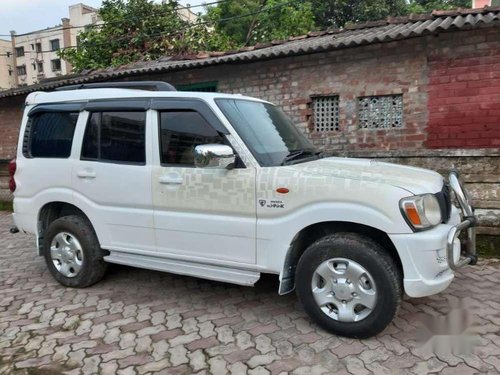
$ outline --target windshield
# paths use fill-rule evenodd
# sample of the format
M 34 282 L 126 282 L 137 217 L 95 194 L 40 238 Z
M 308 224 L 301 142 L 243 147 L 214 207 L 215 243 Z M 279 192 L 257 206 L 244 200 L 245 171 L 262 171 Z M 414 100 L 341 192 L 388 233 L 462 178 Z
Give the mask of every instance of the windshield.
M 303 134 L 296 128 L 288 117 L 279 109 L 275 106 L 270 104 L 241 99 L 217 99 L 216 101 L 219 107 L 250 150 L 261 166 L 275 166 L 309 160 L 318 157 L 315 148 Z

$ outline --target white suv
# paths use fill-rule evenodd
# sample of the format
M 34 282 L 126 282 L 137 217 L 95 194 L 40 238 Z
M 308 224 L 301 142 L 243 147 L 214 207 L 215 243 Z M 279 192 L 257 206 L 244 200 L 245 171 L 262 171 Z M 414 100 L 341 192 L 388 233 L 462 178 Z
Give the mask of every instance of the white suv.
M 451 172 L 447 183 L 437 172 L 369 160 L 327 157 L 316 151 L 308 140 L 277 107 L 265 101 L 242 96 L 216 93 L 176 92 L 172 86 L 162 82 L 128 82 L 69 86 L 50 93 L 36 92 L 27 97 L 16 159 L 11 164 L 11 188 L 14 192 L 14 229 L 35 234 L 37 247 L 55 279 L 67 287 L 87 287 L 103 278 L 108 262 L 252 286 L 263 273 L 279 274 L 279 295 L 291 292 L 295 288 L 305 310 L 320 325 L 331 332 L 352 337 L 367 337 L 381 332 L 395 315 L 404 291 L 413 298 L 439 293 L 450 284 L 458 267 L 475 262 L 475 219 L 470 198 L 459 181 L 457 173 Z M 463 257 L 458 235 L 465 228 L 468 232 Z M 457 198 L 459 210 L 451 202 L 451 195 Z

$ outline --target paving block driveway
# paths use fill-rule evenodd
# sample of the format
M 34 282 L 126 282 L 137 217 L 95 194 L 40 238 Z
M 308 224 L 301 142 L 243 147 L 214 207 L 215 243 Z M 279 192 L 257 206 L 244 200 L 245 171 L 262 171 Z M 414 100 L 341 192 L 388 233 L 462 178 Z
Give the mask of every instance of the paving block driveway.
M 43 259 L 35 255 L 34 243 L 30 236 L 7 233 L 11 223 L 10 215 L 0 212 L 0 373 L 15 374 L 140 374 L 153 373 L 176 374 L 200 373 L 271 374 L 287 373 L 308 374 L 428 373 L 433 372 L 458 374 L 487 373 L 500 373 L 500 262 L 482 263 L 461 273 L 446 292 L 430 298 L 406 300 L 393 324 L 377 337 L 366 340 L 347 339 L 328 334 L 310 322 L 298 303 L 295 295 L 277 296 L 277 277 L 264 277 L 254 288 L 243 287 L 157 272 L 117 266 L 111 266 L 105 280 L 87 289 L 68 289 L 56 283 L 46 269 Z M 429 336 L 426 328 L 434 315 L 446 335 L 452 307 L 466 306 L 452 311 L 472 314 L 472 324 L 469 330 L 473 348 L 454 353 L 445 345 L 435 345 L 436 337 L 424 345 Z

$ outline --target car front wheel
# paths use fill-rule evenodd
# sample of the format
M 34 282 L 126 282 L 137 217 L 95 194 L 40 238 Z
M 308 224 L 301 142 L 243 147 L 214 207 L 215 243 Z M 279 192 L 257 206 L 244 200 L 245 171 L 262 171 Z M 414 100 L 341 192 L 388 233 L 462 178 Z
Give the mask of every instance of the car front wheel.
M 300 259 L 296 271 L 296 286 L 298 296 L 309 316 L 327 331 L 347 337 L 364 338 L 378 334 L 390 323 L 395 316 L 401 300 L 402 291 L 400 274 L 392 259 L 382 247 L 370 239 L 361 235 L 350 233 L 338 233 L 320 239 L 308 247 Z

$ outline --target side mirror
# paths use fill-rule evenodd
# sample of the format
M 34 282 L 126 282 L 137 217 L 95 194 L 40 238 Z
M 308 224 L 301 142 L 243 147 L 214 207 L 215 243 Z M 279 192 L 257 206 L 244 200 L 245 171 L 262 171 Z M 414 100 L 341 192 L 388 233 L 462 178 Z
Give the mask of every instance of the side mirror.
M 226 145 L 216 144 L 205 144 L 203 145 L 199 145 L 194 148 L 194 163 L 197 168 L 207 168 L 230 169 L 234 168 L 236 157 L 234 153 L 232 148 Z

